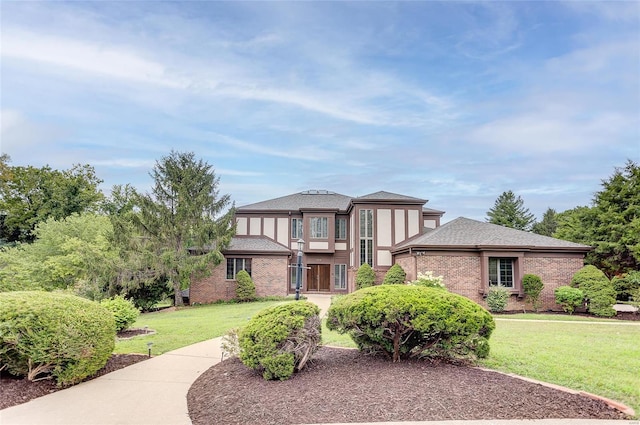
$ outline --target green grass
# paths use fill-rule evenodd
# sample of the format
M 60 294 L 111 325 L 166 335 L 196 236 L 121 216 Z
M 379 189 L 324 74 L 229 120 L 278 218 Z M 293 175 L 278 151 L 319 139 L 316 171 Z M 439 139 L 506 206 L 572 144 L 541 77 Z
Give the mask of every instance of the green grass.
M 481 361 L 480 366 L 520 375 L 597 394 L 625 403 L 640 413 L 640 325 L 590 324 L 575 322 L 598 321 L 604 320 L 577 316 L 535 314 L 500 315 L 497 319 L 534 319 L 543 321 L 533 322 L 522 320 L 496 320 L 497 327 L 491 338 L 491 356 Z M 133 327 L 148 327 L 158 333 L 117 342 L 115 353 L 147 353 L 147 342 L 153 342 L 152 354 L 156 355 L 211 338 L 224 335 L 228 329 L 244 325 L 250 317 L 259 311 L 283 301 L 269 301 L 243 304 L 224 304 L 184 308 L 176 311 L 163 311 L 141 315 Z M 356 347 L 350 338 L 327 329 L 323 320 L 323 344 L 347 347 Z M 613 319 L 612 323 L 621 323 Z
M 511 321 L 497 321 L 496 329 L 490 338 L 491 352 L 490 357 L 479 362 L 482 366 L 593 393 L 623 402 L 640 414 L 640 326 L 634 325 L 584 324 L 571 323 Z
M 593 317 L 560 314 L 528 313 L 521 313 L 517 314 L 494 314 L 494 318 L 499 319 L 529 320 L 561 321 L 600 322 L 609 322 L 616 323 L 621 322 L 616 319 Z
M 164 311 L 142 314 L 131 327 L 136 328 L 147 327 L 157 332 L 153 335 L 137 337 L 127 340 L 117 341 L 114 353 L 147 353 L 147 342 L 153 342 L 152 355 L 158 355 L 179 348 L 209 339 L 224 335 L 229 329 L 244 325 L 250 317 L 262 309 L 282 303 L 282 301 L 267 301 L 263 302 L 232 304 L 219 304 L 189 307 L 173 311 Z

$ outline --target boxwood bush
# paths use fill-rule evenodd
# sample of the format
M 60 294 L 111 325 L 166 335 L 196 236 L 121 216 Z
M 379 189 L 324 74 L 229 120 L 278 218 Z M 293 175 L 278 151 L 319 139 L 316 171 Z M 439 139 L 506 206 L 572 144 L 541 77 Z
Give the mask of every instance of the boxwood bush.
M 394 264 L 386 273 L 383 280 L 382 284 L 405 284 L 406 278 L 406 273 L 403 269 L 399 264 Z
M 609 317 L 615 316 L 616 312 L 613 307 L 616 301 L 616 292 L 612 284 L 603 272 L 593 265 L 587 265 L 576 272 L 573 277 L 571 283 L 572 287 L 581 289 L 584 293 L 587 303 L 587 307 L 589 312 L 597 316 Z
M 139 316 L 140 313 L 138 309 L 134 304 L 133 301 L 125 299 L 124 296 L 115 296 L 117 297 L 102 300 L 100 304 L 112 313 L 114 317 L 116 326 L 116 331 L 118 332 L 127 328 L 132 325 Z
M 486 299 L 487 305 L 490 311 L 496 313 L 504 312 L 507 306 L 510 295 L 510 291 L 505 288 L 501 287 L 491 287 L 487 293 Z
M 251 301 L 256 299 L 256 287 L 251 277 L 247 271 L 241 269 L 236 275 L 236 280 L 237 284 L 236 289 L 236 299 L 243 302 L 247 301 Z
M 11 374 L 18 376 L 26 376 L 31 380 L 51 376 L 62 386 L 76 383 L 87 377 L 91 376 L 105 365 L 113 351 L 115 343 L 115 323 L 113 315 L 98 303 L 68 294 L 35 291 L 0 293 L 0 364 L 4 365 Z
M 328 312 L 327 325 L 329 329 L 349 334 L 360 350 L 375 353 L 385 353 L 396 362 L 403 358 L 420 357 L 458 359 L 473 359 L 486 357 L 489 352 L 488 340 L 495 327 L 494 319 L 484 308 L 465 297 L 435 288 L 410 285 L 384 285 L 363 289 L 339 298 L 331 306 Z
M 318 306 L 306 301 L 297 301 L 286 304 L 268 308 L 256 314 L 240 332 L 239 341 L 240 352 L 239 359 L 249 368 L 260 371 L 266 380 L 275 379 L 286 380 L 297 370 L 302 370 L 317 348 L 321 340 L 321 325 Z
M 585 296 L 583 291 L 579 289 L 568 286 L 560 286 L 554 290 L 555 299 L 557 304 L 561 305 L 564 311 L 570 314 L 574 312 L 576 308 L 583 306 Z
M 525 274 L 522 279 L 522 283 L 526 301 L 531 304 L 535 312 L 537 312 L 540 306 L 540 296 L 543 289 L 544 285 L 541 279 L 538 275 L 532 274 Z
M 355 282 L 356 280 L 356 290 L 360 289 L 373 286 L 375 282 L 376 277 L 375 272 L 368 263 L 363 263 L 359 268 L 356 273 Z

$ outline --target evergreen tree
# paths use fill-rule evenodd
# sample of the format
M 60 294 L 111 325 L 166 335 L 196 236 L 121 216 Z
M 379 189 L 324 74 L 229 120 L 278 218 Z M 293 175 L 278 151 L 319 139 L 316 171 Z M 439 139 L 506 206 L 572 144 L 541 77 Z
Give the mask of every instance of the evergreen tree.
M 630 159 L 623 168 L 616 168 L 613 175 L 608 179 L 602 181 L 602 190 L 596 193 L 591 207 L 578 207 L 559 214 L 558 219 L 558 228 L 554 236 L 563 239 L 594 246 L 594 250 L 587 255 L 587 262 L 597 267 L 610 276 L 640 269 L 640 167 Z
M 557 219 L 557 214 L 555 210 L 549 207 L 543 215 L 542 221 L 535 223 L 532 227 L 532 232 L 537 234 L 551 237 L 555 232 L 558 226 Z
M 521 197 L 516 195 L 510 190 L 503 193 L 498 197 L 493 206 L 487 213 L 487 221 L 491 223 L 520 230 L 529 231 L 535 221 L 534 216 L 528 209 L 524 207 L 524 203 Z
M 227 212 L 222 211 L 230 204 L 230 195 L 219 196 L 219 178 L 215 176 L 212 166 L 201 160 L 196 160 L 194 153 L 181 153 L 173 151 L 168 155 L 157 161 L 151 174 L 155 183 L 151 194 L 139 195 L 137 199 L 139 213 L 133 217 L 157 255 L 154 267 L 156 273 L 166 276 L 174 292 L 175 305 L 183 305 L 181 290 L 189 286 L 191 276 L 195 273 L 204 273 L 212 267 L 220 264 L 223 258 L 221 251 L 227 247 L 235 232 L 235 227 L 233 223 L 234 207 L 230 208 Z M 201 255 L 191 255 L 194 249 Z

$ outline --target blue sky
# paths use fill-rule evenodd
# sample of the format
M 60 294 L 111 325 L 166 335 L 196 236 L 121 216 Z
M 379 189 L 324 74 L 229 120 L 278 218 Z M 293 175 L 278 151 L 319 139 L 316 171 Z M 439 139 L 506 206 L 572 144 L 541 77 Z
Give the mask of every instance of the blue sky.
M 144 192 L 151 186 L 150 169 L 169 150 L 192 151 L 215 167 L 222 193 L 229 193 L 238 206 L 310 189 L 325 189 L 355 197 L 382 190 L 428 199 L 427 206 L 447 211 L 444 222 L 460 216 L 483 220 L 499 194 L 512 189 L 539 219 L 548 206 L 560 211 L 589 203 L 601 182 L 628 159 L 640 162 L 640 2 L 206 2 L 0 2 L 1 34 L 1 152 L 11 155 L 13 165 L 51 166 L 63 170 L 77 163 L 93 164 L 107 194 L 112 185 L 130 183 Z

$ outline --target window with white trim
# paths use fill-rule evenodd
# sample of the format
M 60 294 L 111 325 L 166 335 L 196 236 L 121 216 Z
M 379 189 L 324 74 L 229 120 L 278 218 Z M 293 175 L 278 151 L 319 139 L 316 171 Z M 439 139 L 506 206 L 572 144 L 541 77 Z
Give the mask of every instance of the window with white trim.
M 226 279 L 235 279 L 237 274 L 241 270 L 245 270 L 251 276 L 251 258 L 227 258 Z
M 489 286 L 497 287 L 514 288 L 514 258 L 493 258 L 493 257 L 489 259 Z
M 359 211 L 360 237 L 360 265 L 367 263 L 373 268 L 373 210 L 369 209 L 363 209 Z
M 328 239 L 328 217 L 312 217 L 310 220 L 310 237 L 313 239 Z
M 343 290 L 347 288 L 346 281 L 347 283 L 347 273 L 346 264 L 335 264 L 334 269 L 334 289 L 339 290 Z

